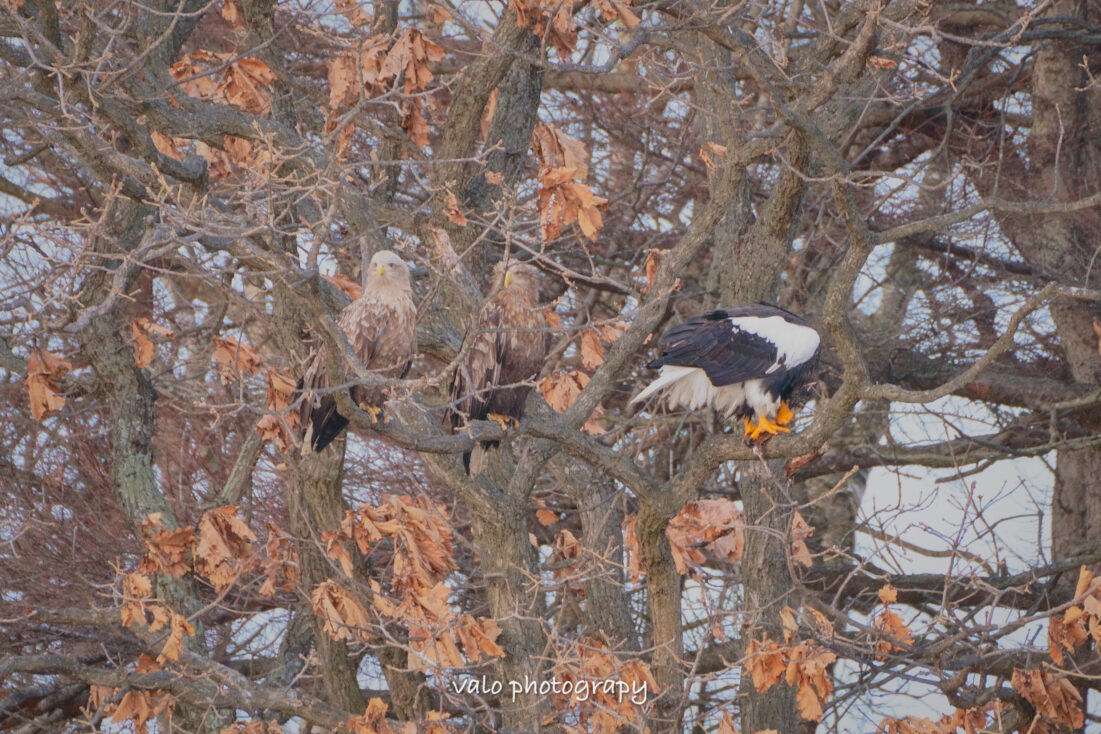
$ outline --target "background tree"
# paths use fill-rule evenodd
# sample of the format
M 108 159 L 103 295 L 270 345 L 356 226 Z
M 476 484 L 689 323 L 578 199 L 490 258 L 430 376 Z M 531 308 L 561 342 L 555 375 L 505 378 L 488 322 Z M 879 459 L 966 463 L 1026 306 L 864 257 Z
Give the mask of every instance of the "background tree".
M 1101 511 L 1098 507 L 1101 293 L 1093 284 L 1098 238 L 1101 13 L 1093 3 L 798 2 L 711 4 L 691 1 L 282 3 L 248 0 L 75 3 L 11 0 L 0 15 L 2 148 L 0 523 L 0 722 L 20 733 L 127 721 L 199 731 L 275 731 L 286 725 L 385 731 L 814 731 L 1059 731 L 1085 728 L 1099 667 Z M 666 324 L 719 304 L 776 301 L 819 325 L 826 339 L 822 395 L 790 434 L 755 450 L 723 419 L 627 407 Z M 324 344 L 334 385 L 374 379 L 352 359 L 333 315 L 357 293 L 367 257 L 392 248 L 414 264 L 421 354 L 379 426 L 337 389 L 351 432 L 322 454 L 300 453 L 292 390 L 313 348 Z M 552 348 L 522 424 L 505 435 L 491 422 L 452 436 L 441 428 L 451 371 L 496 262 L 512 255 L 539 266 Z M 459 457 L 479 439 L 502 439 L 483 473 L 467 477 Z M 607 680 L 646 690 L 645 702 L 594 686 Z M 585 687 L 592 695 L 539 691 L 550 681 Z M 1051 473 L 1033 482 L 1026 457 L 1041 457 Z

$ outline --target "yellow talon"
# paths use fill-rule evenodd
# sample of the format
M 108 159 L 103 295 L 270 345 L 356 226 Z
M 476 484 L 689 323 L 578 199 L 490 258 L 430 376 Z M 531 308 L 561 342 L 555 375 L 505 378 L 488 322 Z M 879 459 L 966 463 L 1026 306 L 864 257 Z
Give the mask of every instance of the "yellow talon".
M 794 414 L 785 400 L 780 405 L 777 414 L 776 423 L 782 426 L 786 426 L 790 424 L 794 417 Z
M 766 416 L 761 416 L 758 423 L 754 424 L 750 419 L 746 419 L 745 424 L 745 436 L 749 439 L 755 441 L 759 440 L 763 433 L 767 437 L 781 433 L 787 433 L 791 430 L 777 422 L 772 421 Z
M 363 405 L 363 408 L 371 417 L 372 424 L 378 423 L 382 412 L 382 408 L 378 406 Z
M 503 431 L 507 431 L 509 427 L 515 424 L 516 422 L 512 417 L 501 414 L 495 413 L 489 413 L 487 419 L 497 423 Z

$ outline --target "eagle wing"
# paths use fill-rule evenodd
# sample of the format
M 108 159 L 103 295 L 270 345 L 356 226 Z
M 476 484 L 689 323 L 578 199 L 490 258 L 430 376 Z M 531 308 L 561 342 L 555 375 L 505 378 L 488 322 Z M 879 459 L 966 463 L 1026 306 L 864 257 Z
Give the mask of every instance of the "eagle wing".
M 458 428 L 469 420 L 485 420 L 489 413 L 500 413 L 518 418 L 522 415 L 524 402 L 531 388 L 528 384 L 541 371 L 546 353 L 546 336 L 537 332 L 541 324 L 541 311 L 529 307 L 502 290 L 486 302 L 470 337 L 473 341 L 463 363 L 456 371 L 451 392 L 453 406 L 449 416 L 452 429 Z
M 647 366 L 655 370 L 665 365 L 695 367 L 704 370 L 712 384 L 718 387 L 765 376 L 784 366 L 777 359 L 777 346 L 766 339 L 739 326 L 737 317 L 730 317 L 726 312 L 718 311 L 695 317 L 673 328 L 664 339 L 665 347 L 661 357 Z

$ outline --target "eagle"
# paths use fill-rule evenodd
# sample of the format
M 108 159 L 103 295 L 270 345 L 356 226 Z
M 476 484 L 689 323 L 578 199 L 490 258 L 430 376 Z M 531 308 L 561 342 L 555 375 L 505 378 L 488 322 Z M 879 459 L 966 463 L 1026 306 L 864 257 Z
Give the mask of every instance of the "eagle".
M 539 271 L 530 264 L 514 261 L 498 263 L 494 270 L 492 295 L 484 302 L 464 341 L 465 359 L 456 367 L 451 383 L 451 400 L 447 417 L 452 434 L 474 420 L 494 420 L 507 430 L 509 425 L 518 423 L 524 412 L 524 404 L 545 361 L 547 349 L 544 314 L 539 304 Z M 464 468 L 471 473 L 471 453 L 463 454 Z M 482 451 L 477 452 L 474 474 L 480 471 Z M 482 448 L 494 447 L 497 442 L 483 442 Z
M 708 406 L 721 415 L 744 418 L 746 438 L 754 440 L 789 431 L 793 400 L 815 382 L 821 341 L 819 333 L 799 316 L 773 305 L 759 304 L 714 310 L 692 318 L 672 328 L 664 338 L 662 355 L 646 366 L 659 372 L 658 376 L 630 402 L 638 403 L 663 390 L 670 407 L 681 406 L 693 411 Z
M 361 296 L 343 309 L 338 320 L 356 355 L 365 367 L 382 378 L 403 378 L 407 374 L 416 349 L 416 309 L 412 296 L 409 267 L 396 253 L 384 249 L 371 258 Z M 348 423 L 348 419 L 337 411 L 336 401 L 330 390 L 324 366 L 326 358 L 325 349 L 321 348 L 314 354 L 306 371 L 298 386 L 305 396 L 301 406 L 301 423 L 304 427 L 303 443 L 319 453 L 334 440 Z M 386 388 L 355 385 L 351 387 L 351 398 L 362 408 L 371 414 L 372 420 L 379 420 L 386 397 Z

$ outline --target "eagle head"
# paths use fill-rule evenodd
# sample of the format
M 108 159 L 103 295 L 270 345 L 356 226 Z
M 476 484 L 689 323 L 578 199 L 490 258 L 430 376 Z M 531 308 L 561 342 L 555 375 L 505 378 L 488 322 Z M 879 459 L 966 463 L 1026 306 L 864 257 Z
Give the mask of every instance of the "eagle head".
M 386 286 L 410 289 L 410 272 L 408 264 L 392 251 L 388 250 L 383 250 L 376 253 L 371 259 L 367 274 L 367 284 L 369 289 L 373 289 L 379 286 Z
M 525 262 L 511 261 L 498 263 L 495 267 L 495 276 L 502 287 L 525 302 L 535 303 L 538 299 L 540 280 L 540 272 L 533 266 Z

